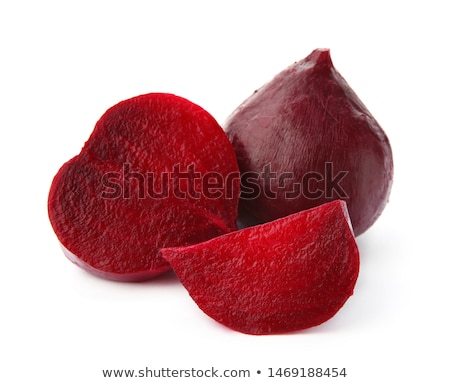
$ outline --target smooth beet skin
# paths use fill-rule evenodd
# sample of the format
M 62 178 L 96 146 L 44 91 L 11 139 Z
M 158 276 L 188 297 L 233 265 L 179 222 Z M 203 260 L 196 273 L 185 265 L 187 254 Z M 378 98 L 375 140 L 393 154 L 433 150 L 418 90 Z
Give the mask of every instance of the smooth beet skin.
M 304 59 L 295 63 L 281 72 L 242 103 L 227 119 L 224 126 L 236 152 L 242 177 L 242 195 L 241 204 L 243 216 L 251 217 L 256 223 L 266 222 L 334 200 L 341 199 L 346 201 L 356 236 L 360 235 L 373 225 L 387 204 L 393 180 L 393 161 L 391 148 L 388 138 L 378 123 L 333 65 L 328 49 L 317 49 Z
M 201 310 L 220 323 L 240 332 L 254 335 L 284 333 L 304 329 L 321 324 L 333 317 L 353 293 L 359 271 L 359 254 L 349 219 L 345 201 L 334 201 L 324 205 L 264 224 L 233 232 L 193 246 L 160 250 L 163 257 L 168 260 L 182 283 Z
M 200 107 L 185 99 L 171 94 L 150 93 L 121 102 L 109 109 L 96 124 L 95 129 L 79 154 L 63 165 L 54 178 L 48 196 L 48 210 L 50 221 L 67 257 L 85 270 L 103 278 L 122 281 L 138 281 L 151 278 L 171 269 L 169 263 L 160 256 L 159 248 L 194 244 L 236 230 L 237 207 L 239 195 L 239 174 L 235 154 L 227 137 L 213 117 Z

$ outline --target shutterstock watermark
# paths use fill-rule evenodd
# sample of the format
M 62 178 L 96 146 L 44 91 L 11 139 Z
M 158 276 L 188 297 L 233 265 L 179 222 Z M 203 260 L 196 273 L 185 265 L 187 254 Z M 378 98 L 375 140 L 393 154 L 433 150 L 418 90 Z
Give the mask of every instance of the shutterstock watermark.
M 335 171 L 331 162 L 326 162 L 320 171 L 311 171 L 304 173 L 301 177 L 293 172 L 286 172 L 278 173 L 272 170 L 271 164 L 266 164 L 260 172 L 232 172 L 226 175 L 213 171 L 203 173 L 197 170 L 194 163 L 183 167 L 179 164 L 174 165 L 170 171 L 156 172 L 140 172 L 133 169 L 129 163 L 124 163 L 121 171 L 105 173 L 101 179 L 102 187 L 101 197 L 105 199 L 129 199 L 133 198 L 144 199 L 148 198 L 157 199 L 177 198 L 182 199 L 198 199 L 202 198 L 211 199 L 233 199 L 240 190 L 240 198 L 249 200 L 263 197 L 269 199 L 296 199 L 303 197 L 308 199 L 331 198 L 348 199 L 349 197 L 341 184 L 349 171 Z

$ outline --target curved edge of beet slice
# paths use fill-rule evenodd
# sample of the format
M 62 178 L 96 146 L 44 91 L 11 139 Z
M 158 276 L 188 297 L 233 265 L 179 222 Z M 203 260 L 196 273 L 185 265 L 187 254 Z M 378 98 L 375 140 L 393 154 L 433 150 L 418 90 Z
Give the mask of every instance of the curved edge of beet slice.
M 123 273 L 116 273 L 103 271 L 95 268 L 91 266 L 75 255 L 70 251 L 60 242 L 59 243 L 64 254 L 70 261 L 82 269 L 95 276 L 104 279 L 120 282 L 141 282 L 149 280 L 154 278 L 171 270 L 171 265 L 161 265 L 158 269 L 146 270 L 137 272 Z

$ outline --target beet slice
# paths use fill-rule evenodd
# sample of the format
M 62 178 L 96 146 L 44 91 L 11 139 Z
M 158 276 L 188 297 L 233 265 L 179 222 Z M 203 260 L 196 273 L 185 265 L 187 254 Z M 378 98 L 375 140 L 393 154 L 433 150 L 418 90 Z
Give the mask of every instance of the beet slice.
M 224 128 L 233 144 L 242 176 L 242 197 L 240 206 L 244 216 L 258 223 L 266 222 L 337 199 L 344 199 L 347 203 L 355 234 L 360 235 L 373 225 L 384 209 L 389 199 L 393 177 L 393 160 L 391 147 L 387 136 L 373 116 L 333 65 L 329 49 L 316 49 L 307 57 L 286 68 L 244 101 L 225 121 Z
M 171 269 L 158 252 L 161 247 L 190 245 L 235 230 L 239 192 L 239 174 L 234 151 L 226 135 L 213 117 L 200 107 L 185 99 L 171 94 L 150 93 L 122 101 L 105 112 L 79 154 L 63 165 L 54 178 L 48 196 L 48 211 L 51 224 L 69 259 L 87 271 L 104 278 L 123 281 L 137 281 L 151 278 Z
M 169 261 L 180 280 L 201 310 L 220 323 L 240 332 L 257 335 L 282 333 L 304 329 L 321 324 L 335 315 L 353 293 L 359 271 L 359 254 L 344 201 L 335 201 L 261 225 L 247 228 L 215 238 L 203 243 L 182 248 L 161 249 L 162 256 Z

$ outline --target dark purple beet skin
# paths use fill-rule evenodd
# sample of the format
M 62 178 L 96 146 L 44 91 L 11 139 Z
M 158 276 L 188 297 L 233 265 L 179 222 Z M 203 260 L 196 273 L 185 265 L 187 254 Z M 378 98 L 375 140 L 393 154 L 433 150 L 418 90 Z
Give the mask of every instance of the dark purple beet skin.
M 169 263 L 160 256 L 159 249 L 163 247 L 182 246 L 201 242 L 236 229 L 237 207 L 239 195 L 239 175 L 235 154 L 227 136 L 211 115 L 200 107 L 183 98 L 171 94 L 151 93 L 120 102 L 108 110 L 97 123 L 93 132 L 80 153 L 62 166 L 54 178 L 48 196 L 48 210 L 50 221 L 67 257 L 73 262 L 87 271 L 102 278 L 123 281 L 139 281 L 152 278 L 171 269 Z M 214 194 L 214 198 L 205 194 L 201 176 L 207 174 L 215 174 L 223 178 L 234 175 L 229 183 L 221 189 L 222 195 Z
M 242 177 L 242 195 L 240 206 L 244 215 L 250 216 L 257 223 L 266 222 L 337 199 L 346 200 L 355 234 L 359 235 L 366 231 L 379 217 L 388 201 L 393 179 L 393 159 L 389 140 L 377 122 L 344 79 L 334 68 L 328 49 L 317 49 L 304 59 L 285 69 L 243 102 L 226 120 L 224 127 L 234 147 Z
M 359 253 L 349 219 L 345 201 L 335 201 L 264 224 L 243 229 L 194 245 L 182 248 L 161 249 L 162 256 L 169 261 L 180 280 L 201 310 L 218 322 L 236 331 L 256 335 L 285 333 L 300 330 L 319 325 L 330 319 L 338 312 L 353 293 L 359 272 Z

